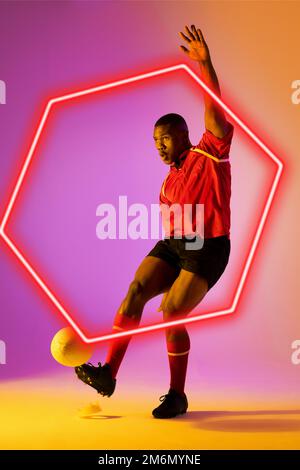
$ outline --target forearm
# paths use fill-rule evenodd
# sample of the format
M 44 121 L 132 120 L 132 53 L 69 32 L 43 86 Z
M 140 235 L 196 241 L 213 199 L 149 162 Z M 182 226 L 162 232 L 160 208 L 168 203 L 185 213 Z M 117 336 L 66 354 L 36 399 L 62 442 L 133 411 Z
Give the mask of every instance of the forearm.
M 221 98 L 221 94 L 218 79 L 210 58 L 205 61 L 198 61 L 200 69 L 201 77 L 205 83 L 217 96 Z M 212 111 L 220 112 L 221 110 L 220 106 L 216 103 L 214 99 L 204 90 L 204 98 L 205 110 L 207 111 L 214 112 Z

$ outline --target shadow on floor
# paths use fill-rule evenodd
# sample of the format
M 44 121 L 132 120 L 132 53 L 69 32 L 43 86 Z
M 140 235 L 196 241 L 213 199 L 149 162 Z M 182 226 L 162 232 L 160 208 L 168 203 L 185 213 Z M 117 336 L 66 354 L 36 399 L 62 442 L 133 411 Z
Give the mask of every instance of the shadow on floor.
M 179 417 L 180 420 L 190 422 L 200 429 L 215 431 L 234 432 L 280 432 L 289 431 L 295 432 L 300 431 L 300 410 L 255 410 L 251 411 L 189 411 L 184 415 Z
M 98 420 L 107 419 L 112 419 L 123 418 L 123 416 L 118 416 L 106 415 L 94 414 L 96 415 L 84 416 L 80 416 L 81 419 L 94 419 Z

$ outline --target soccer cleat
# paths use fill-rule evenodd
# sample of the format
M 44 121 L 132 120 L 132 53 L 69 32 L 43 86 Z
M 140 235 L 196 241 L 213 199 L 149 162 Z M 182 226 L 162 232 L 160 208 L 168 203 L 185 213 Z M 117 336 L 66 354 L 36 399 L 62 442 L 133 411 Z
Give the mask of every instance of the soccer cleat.
M 75 371 L 79 379 L 85 383 L 96 389 L 101 395 L 110 397 L 113 393 L 115 389 L 116 384 L 116 380 L 112 376 L 110 366 L 109 364 L 104 364 L 102 367 L 100 361 L 97 366 L 92 365 L 91 363 L 83 364 L 79 366 L 75 367 Z
M 152 415 L 156 418 L 170 418 L 174 417 L 179 414 L 183 414 L 186 413 L 188 406 L 188 401 L 186 395 L 182 396 L 176 391 L 170 388 L 168 393 L 165 395 L 163 395 L 158 399 L 163 402 L 156 408 L 152 411 Z

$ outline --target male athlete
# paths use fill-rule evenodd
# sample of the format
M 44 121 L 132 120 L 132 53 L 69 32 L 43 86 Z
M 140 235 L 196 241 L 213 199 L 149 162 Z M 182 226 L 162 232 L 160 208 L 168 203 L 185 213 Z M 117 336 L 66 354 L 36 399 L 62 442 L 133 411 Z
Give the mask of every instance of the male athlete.
M 198 145 L 193 147 L 189 139 L 189 131 L 185 121 L 180 115 L 173 113 L 162 116 L 155 124 L 153 137 L 161 160 L 171 168 L 163 183 L 160 194 L 160 203 L 170 206 L 174 204 L 204 204 L 204 235 L 200 249 L 186 249 L 187 245 L 193 243 L 183 229 L 179 219 L 171 221 L 169 235 L 157 243 L 140 264 L 126 294 L 115 316 L 113 327 L 115 331 L 129 330 L 139 326 L 144 306 L 153 297 L 163 294 L 161 306 L 164 321 L 170 321 L 187 316 L 199 303 L 222 275 L 228 262 L 230 251 L 230 211 L 231 179 L 229 153 L 234 127 L 226 119 L 223 111 L 209 95 L 205 93 L 205 131 Z M 189 336 L 184 325 L 165 328 L 166 342 L 170 372 L 170 387 L 168 393 L 160 397 L 161 404 L 151 412 L 155 418 L 172 418 L 187 411 L 188 403 L 184 390 L 190 344 Z M 104 396 L 111 396 L 115 389 L 117 373 L 132 335 L 111 342 L 104 365 L 84 364 L 75 368 L 78 378 L 95 389 Z M 216 95 L 221 96 L 217 77 L 212 64 L 208 47 L 200 30 L 193 25 L 186 28 L 185 34 L 180 32 L 181 37 L 189 48 L 180 46 L 183 51 L 189 58 L 198 62 L 200 67 L 201 78 Z M 195 228 L 195 219 L 191 225 Z

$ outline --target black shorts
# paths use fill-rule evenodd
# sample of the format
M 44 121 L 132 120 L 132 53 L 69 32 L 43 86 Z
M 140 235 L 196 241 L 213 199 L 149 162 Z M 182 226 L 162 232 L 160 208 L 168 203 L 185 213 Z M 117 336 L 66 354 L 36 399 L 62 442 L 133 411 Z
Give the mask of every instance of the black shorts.
M 225 235 L 208 239 L 202 240 L 203 244 L 202 248 L 198 249 L 186 249 L 185 243 L 190 243 L 190 248 L 192 245 L 192 241 L 184 238 L 179 239 L 171 238 L 165 238 L 157 242 L 153 249 L 145 256 L 154 256 L 164 260 L 174 267 L 178 272 L 182 269 L 201 275 L 208 281 L 208 290 L 212 288 L 214 284 L 218 281 L 225 269 L 228 263 L 231 246 L 230 239 Z

